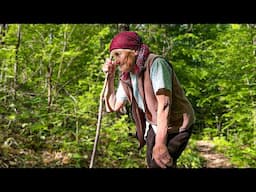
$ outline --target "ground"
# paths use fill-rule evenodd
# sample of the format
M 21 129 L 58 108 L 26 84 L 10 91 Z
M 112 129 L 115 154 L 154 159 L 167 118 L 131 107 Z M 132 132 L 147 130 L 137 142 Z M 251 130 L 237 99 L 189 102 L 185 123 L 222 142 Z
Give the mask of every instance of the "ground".
M 33 149 L 29 149 L 21 145 L 22 141 L 12 138 L 14 137 L 9 137 L 0 147 L 0 168 L 17 167 L 66 167 L 75 166 L 78 164 L 71 159 L 71 154 L 62 152 L 64 151 L 50 150 L 47 146 L 43 149 L 40 148 L 40 146 Z M 230 168 L 234 167 L 230 162 L 230 160 L 222 154 L 218 153 L 215 148 L 214 144 L 209 141 L 203 140 L 198 140 L 196 144 L 199 153 L 206 161 L 202 167 L 209 168 Z M 27 143 L 26 140 L 22 143 Z
M 206 161 L 205 167 L 208 168 L 231 168 L 233 167 L 229 159 L 222 154 L 218 153 L 215 151 L 214 150 L 214 143 L 213 145 L 210 141 L 200 140 L 198 141 L 197 142 L 197 149 L 200 153 L 200 154 Z

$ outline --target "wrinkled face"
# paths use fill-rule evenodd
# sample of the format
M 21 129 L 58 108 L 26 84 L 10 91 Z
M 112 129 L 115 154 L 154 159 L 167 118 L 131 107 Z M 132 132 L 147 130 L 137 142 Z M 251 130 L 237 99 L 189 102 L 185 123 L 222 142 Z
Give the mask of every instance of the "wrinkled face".
M 133 72 L 137 56 L 137 51 L 129 49 L 115 49 L 111 51 L 111 56 L 112 56 L 114 61 L 116 65 L 118 65 L 121 72 Z

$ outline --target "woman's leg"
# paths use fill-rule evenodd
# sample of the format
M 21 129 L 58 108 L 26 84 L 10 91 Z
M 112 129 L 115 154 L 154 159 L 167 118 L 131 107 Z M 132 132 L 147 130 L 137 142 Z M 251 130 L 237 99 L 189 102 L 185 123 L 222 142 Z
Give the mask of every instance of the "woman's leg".
M 175 168 L 176 166 L 177 160 L 180 156 L 186 147 L 192 132 L 192 127 L 190 127 L 190 129 L 179 133 L 169 134 L 167 140 L 167 147 L 170 154 L 173 159 L 173 166 L 169 167 L 171 168 Z M 155 134 L 152 128 L 151 126 L 148 132 L 146 142 L 147 146 L 147 150 L 146 155 L 148 168 L 160 168 L 155 162 L 152 158 L 152 154 L 153 148 L 155 144 Z

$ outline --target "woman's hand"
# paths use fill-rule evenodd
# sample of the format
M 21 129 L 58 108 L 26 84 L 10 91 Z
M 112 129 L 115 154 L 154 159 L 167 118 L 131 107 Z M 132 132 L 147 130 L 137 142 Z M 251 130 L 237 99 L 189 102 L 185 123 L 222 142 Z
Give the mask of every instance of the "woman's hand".
M 157 164 L 158 165 L 162 168 L 166 168 L 172 166 L 173 162 L 173 160 L 169 153 L 166 145 L 162 144 L 160 145 L 155 145 L 153 149 L 153 152 L 152 157 Z
M 116 68 L 116 66 L 115 62 L 111 61 L 111 59 L 107 58 L 104 64 L 103 65 L 102 69 L 104 73 L 108 73 L 109 76 L 112 77 L 114 76 Z

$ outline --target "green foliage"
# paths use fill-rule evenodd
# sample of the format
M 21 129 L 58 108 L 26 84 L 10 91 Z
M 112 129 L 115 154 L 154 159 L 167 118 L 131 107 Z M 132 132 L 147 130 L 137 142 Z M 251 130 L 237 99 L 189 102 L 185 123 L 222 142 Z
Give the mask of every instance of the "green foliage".
M 59 150 L 66 152 L 70 160 L 70 167 L 88 167 L 90 155 L 93 147 L 98 113 L 99 97 L 105 79 L 101 67 L 106 57 L 109 57 L 109 44 L 111 39 L 117 32 L 117 24 L 21 24 L 21 42 L 17 51 L 17 41 L 18 24 L 9 24 L 5 37 L 0 40 L 5 42 L 0 45 L 0 118 L 2 137 L 3 141 L 11 134 L 15 134 L 16 138 L 25 137 L 20 142 L 24 148 L 40 150 L 40 149 Z M 143 41 L 148 44 L 152 52 L 163 55 L 171 62 L 182 85 L 195 110 L 196 115 L 195 138 L 200 139 L 217 139 L 217 149 L 229 156 L 238 167 L 255 167 L 256 107 L 255 42 L 256 33 L 255 25 L 241 24 L 131 24 L 130 29 L 135 30 L 143 37 Z M 127 168 L 136 167 L 146 167 L 145 158 L 145 148 L 141 151 L 137 151 L 138 141 L 128 135 L 135 132 L 134 124 L 127 115 L 109 114 L 103 111 L 102 127 L 96 163 L 96 167 L 123 167 Z M 195 150 L 193 140 L 180 158 L 179 166 L 196 168 L 203 164 Z
M 192 138 L 191 138 L 187 146 L 179 158 L 177 162 L 177 167 L 180 168 L 202 168 L 203 164 L 204 166 L 205 161 L 199 154 L 197 151 L 196 146 L 196 140 Z
M 100 167 L 113 168 L 117 168 L 121 167 L 126 168 L 133 168 L 146 167 L 145 162 L 144 164 L 145 159 L 145 155 L 144 151 L 139 152 L 137 148 L 138 148 L 138 142 L 135 138 L 128 136 L 131 131 L 130 126 L 134 127 L 134 124 L 127 124 L 128 116 L 126 115 L 121 116 L 121 118 L 117 118 L 109 114 L 104 120 L 102 125 L 101 138 L 99 144 L 99 155 L 98 160 L 101 165 Z M 133 132 L 136 130 L 132 130 Z
M 248 168 L 255 167 L 256 165 L 255 161 L 256 157 L 255 146 L 245 145 L 240 141 L 241 142 L 234 142 L 232 143 L 227 141 L 225 138 L 221 137 L 219 138 L 214 138 L 214 140 L 213 140 L 217 150 L 223 153 L 228 157 L 231 159 L 231 163 L 235 165 L 235 167 L 240 168 Z

